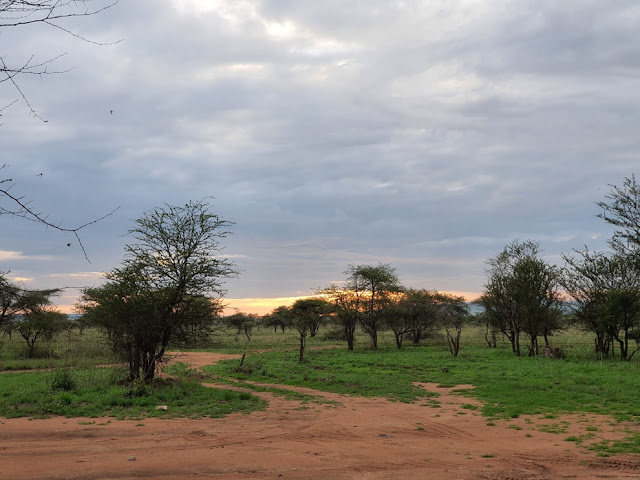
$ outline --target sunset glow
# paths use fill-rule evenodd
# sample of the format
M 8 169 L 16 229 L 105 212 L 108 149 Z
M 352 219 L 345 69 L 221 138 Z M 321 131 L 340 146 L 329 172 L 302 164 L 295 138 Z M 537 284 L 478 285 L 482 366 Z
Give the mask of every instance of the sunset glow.
M 305 298 L 309 298 L 309 296 L 293 296 L 289 297 L 275 297 L 237 298 L 222 298 L 225 308 L 222 315 L 230 315 L 234 314 L 238 311 L 251 314 L 264 315 L 268 314 L 276 308 L 280 306 L 290 306 L 297 300 Z M 466 301 L 470 302 L 476 300 L 481 294 L 481 292 L 471 292 L 450 291 L 441 293 L 448 293 L 452 295 L 464 297 Z M 61 312 L 69 314 L 73 313 L 77 313 L 74 309 L 74 305 L 62 304 L 57 306 Z
M 309 298 L 306 296 L 300 296 L 296 297 L 286 297 L 264 298 L 228 298 L 222 299 L 226 306 L 223 312 L 224 315 L 230 315 L 236 313 L 236 311 L 261 315 L 264 315 L 269 313 L 279 306 L 290 306 L 297 300 L 303 298 Z

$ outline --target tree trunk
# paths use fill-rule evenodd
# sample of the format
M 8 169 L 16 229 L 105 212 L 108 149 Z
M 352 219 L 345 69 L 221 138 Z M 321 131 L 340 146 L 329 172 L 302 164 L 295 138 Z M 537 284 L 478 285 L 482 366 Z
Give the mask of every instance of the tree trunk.
M 156 358 L 154 354 L 149 360 L 147 365 L 146 370 L 144 373 L 144 381 L 147 385 L 153 382 L 155 376 Z
M 496 348 L 497 344 L 497 341 L 496 336 L 494 331 L 492 331 L 489 323 L 487 323 L 486 326 L 485 336 L 485 340 L 487 343 L 489 348 Z
M 370 334 L 370 336 L 372 344 L 372 348 L 375 350 L 377 350 L 378 345 L 377 330 L 373 330 Z
M 527 356 L 531 357 L 536 356 L 538 353 L 538 342 L 537 335 L 530 335 L 530 340 L 529 355 Z
M 306 335 L 300 334 L 300 343 L 299 358 L 299 362 L 302 363 L 304 358 L 304 355 Z
M 343 322 L 343 328 L 344 332 L 347 342 L 349 351 L 353 351 L 354 349 L 355 326 L 355 323 L 349 323 L 345 322 L 344 324 Z
M 461 328 L 456 328 L 456 336 L 454 337 L 450 332 L 448 328 L 445 328 L 450 352 L 454 357 L 457 357 L 460 347 Z
M 141 354 L 139 346 L 135 345 L 134 348 L 132 361 L 130 371 L 130 378 L 132 381 L 138 379 L 140 375 L 141 359 Z
M 394 333 L 397 348 L 401 350 L 403 338 L 403 333 L 395 332 Z

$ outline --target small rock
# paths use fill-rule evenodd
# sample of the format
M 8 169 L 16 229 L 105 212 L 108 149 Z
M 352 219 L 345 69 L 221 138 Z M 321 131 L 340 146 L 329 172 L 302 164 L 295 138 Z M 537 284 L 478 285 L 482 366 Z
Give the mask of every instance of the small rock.
M 136 461 L 136 457 L 134 456 L 132 456 L 127 460 L 132 461 Z
M 168 406 L 164 405 L 160 405 L 155 407 L 155 410 L 168 411 Z

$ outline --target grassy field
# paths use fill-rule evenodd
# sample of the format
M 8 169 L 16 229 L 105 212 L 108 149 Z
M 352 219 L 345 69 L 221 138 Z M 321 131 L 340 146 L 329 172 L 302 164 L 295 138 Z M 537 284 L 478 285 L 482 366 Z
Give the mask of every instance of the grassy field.
M 394 401 L 422 401 L 429 393 L 415 386 L 413 382 L 433 382 L 448 386 L 473 384 L 474 392 L 461 392 L 484 401 L 482 413 L 490 418 L 514 418 L 521 415 L 587 412 L 614 415 L 617 419 L 635 421 L 640 418 L 640 403 L 636 400 L 640 387 L 640 361 L 625 362 L 595 359 L 590 338 L 573 331 L 553 338 L 554 345 L 562 347 L 567 353 L 567 359 L 515 357 L 504 342 L 494 349 L 485 347 L 482 329 L 469 329 L 465 332 L 460 355 L 453 359 L 439 334 L 417 346 L 409 344 L 397 351 L 390 333 L 381 334 L 379 351 L 370 350 L 367 336 L 358 335 L 355 351 L 349 352 L 343 342 L 325 339 L 330 329 L 323 329 L 316 338 L 310 339 L 303 364 L 297 361 L 298 338 L 293 331 L 254 330 L 251 341 L 243 334 L 221 332 L 211 339 L 210 350 L 248 354 L 243 366 L 238 372 L 238 359 L 205 368 L 209 374 L 222 378 L 247 379 L 269 383 L 307 386 L 315 389 L 355 395 L 386 397 Z M 95 367 L 117 361 L 93 331 L 82 336 L 65 334 L 41 346 L 41 351 L 50 352 L 45 358 L 29 359 L 20 354 L 22 346 L 19 338 L 0 340 L 0 370 L 14 371 L 0 375 L 0 416 L 44 416 L 48 415 L 136 417 L 162 415 L 198 416 L 207 415 L 215 416 L 243 409 L 250 410 L 264 406 L 249 394 L 234 394 L 205 389 L 182 367 L 173 367 L 174 380 L 162 381 L 139 391 L 122 384 L 122 369 Z M 157 411 L 155 406 L 172 404 L 172 412 Z M 18 372 L 33 368 L 50 370 L 42 372 Z
M 237 372 L 238 360 L 230 360 L 204 369 L 208 372 L 225 377 L 304 386 L 316 389 L 354 395 L 386 397 L 398 401 L 415 401 L 428 395 L 425 390 L 414 386 L 414 382 L 434 382 L 444 386 L 471 384 L 476 388 L 467 394 L 486 402 L 482 413 L 488 416 L 515 417 L 527 414 L 588 412 L 614 415 L 626 419 L 640 417 L 640 403 L 637 399 L 637 393 L 640 389 L 640 364 L 614 361 L 558 360 L 542 358 L 517 358 L 507 351 L 472 346 L 467 348 L 455 359 L 445 349 L 434 347 L 408 347 L 403 349 L 361 350 L 350 352 L 345 349 L 323 349 L 308 351 L 305 362 L 300 365 L 294 351 L 277 351 L 249 354 L 241 369 Z
M 236 412 L 249 412 L 267 406 L 264 402 L 249 393 L 210 389 L 202 386 L 197 379 L 179 375 L 177 379 L 159 379 L 151 386 L 142 385 L 124 386 L 121 381 L 126 373 L 120 368 L 92 368 L 77 370 L 60 370 L 45 372 L 8 373 L 0 376 L 0 417 L 20 417 L 41 418 L 53 415 L 73 417 L 99 417 L 108 416 L 117 419 L 138 419 L 150 417 L 217 417 Z M 168 410 L 155 408 L 168 405 Z

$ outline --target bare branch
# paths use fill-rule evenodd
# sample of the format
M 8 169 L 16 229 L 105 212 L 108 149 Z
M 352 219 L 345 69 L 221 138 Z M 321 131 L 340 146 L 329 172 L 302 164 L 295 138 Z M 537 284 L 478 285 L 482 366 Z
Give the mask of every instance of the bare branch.
M 100 221 L 114 214 L 120 207 L 118 207 L 106 214 L 100 217 L 73 228 L 65 227 L 58 223 L 54 223 L 48 219 L 48 216 L 35 211 L 24 198 L 13 195 L 9 190 L 13 187 L 13 183 L 11 183 L 8 188 L 0 188 L 0 196 L 6 197 L 13 204 L 15 208 L 7 208 L 0 205 L 0 215 L 10 215 L 14 217 L 19 217 L 23 219 L 41 224 L 48 228 L 52 228 L 61 232 L 72 233 L 78 242 L 85 258 L 87 262 L 91 263 L 83 243 L 80 237 L 79 232 L 83 229 Z M 0 184 L 11 182 L 13 179 L 1 179 Z M 5 168 L 7 164 L 0 166 L 0 169 Z
M 113 0 L 106 5 L 92 9 L 86 5 L 93 0 L 0 0 L 0 31 L 4 28 L 23 27 L 35 24 L 45 24 L 83 41 L 89 43 L 102 46 L 114 45 L 120 43 L 122 39 L 112 42 L 98 42 L 82 36 L 63 26 L 59 22 L 65 19 L 93 16 L 105 11 L 115 6 L 120 0 Z M 18 66 L 8 65 L 5 61 L 6 57 L 0 56 L 0 83 L 8 82 L 15 90 L 27 106 L 31 114 L 42 121 L 47 122 L 35 110 L 15 79 L 17 75 L 27 74 L 38 75 L 48 75 L 64 73 L 64 71 L 48 71 L 46 66 L 66 54 L 62 54 L 37 64 L 32 64 L 33 56 L 27 61 Z M 0 111 L 14 104 L 17 100 L 2 108 Z M 79 6 L 84 6 L 83 10 L 77 11 Z

